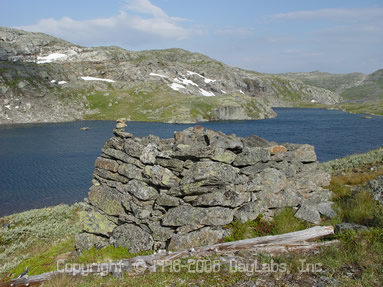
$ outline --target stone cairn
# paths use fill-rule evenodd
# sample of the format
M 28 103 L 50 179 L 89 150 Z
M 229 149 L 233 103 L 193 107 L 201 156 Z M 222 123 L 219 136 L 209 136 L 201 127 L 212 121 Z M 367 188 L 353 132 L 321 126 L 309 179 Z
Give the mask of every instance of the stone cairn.
M 331 206 L 331 191 L 322 188 L 329 185 L 330 175 L 320 169 L 313 146 L 305 144 L 278 144 L 269 142 L 254 135 L 244 138 L 228 135 L 198 126 L 192 127 L 180 132 L 174 132 L 174 139 L 162 139 L 156 136 L 136 137 L 125 131 L 125 119 L 120 119 L 114 131 L 114 136 L 105 142 L 101 156 L 96 159 L 91 189 L 80 213 L 81 231 L 76 238 L 76 246 L 79 251 L 93 247 L 100 248 L 110 245 L 128 247 L 131 252 L 165 249 L 178 250 L 213 244 L 222 240 L 230 231 L 224 226 L 236 220 L 243 221 L 254 220 L 260 214 L 269 219 L 282 208 L 293 207 L 296 211 L 295 216 L 315 224 L 320 223 L 321 215 L 332 217 L 336 215 Z

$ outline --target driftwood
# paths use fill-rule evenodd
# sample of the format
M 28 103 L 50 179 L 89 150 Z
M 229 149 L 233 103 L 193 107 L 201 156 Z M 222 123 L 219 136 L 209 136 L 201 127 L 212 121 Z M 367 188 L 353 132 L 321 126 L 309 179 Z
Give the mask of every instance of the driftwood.
M 14 279 L 0 284 L 0 287 L 13 286 L 28 286 L 37 285 L 59 274 L 65 274 L 74 276 L 88 274 L 106 275 L 111 273 L 119 275 L 123 272 L 136 273 L 140 273 L 147 270 L 154 272 L 156 269 L 164 266 L 175 260 L 191 256 L 201 256 L 233 254 L 241 250 L 246 250 L 256 254 L 260 253 L 273 255 L 282 253 L 312 250 L 318 249 L 322 246 L 330 245 L 339 241 L 319 242 L 311 242 L 311 241 L 334 234 L 334 228 L 331 226 L 316 226 L 305 230 L 284 234 L 272 236 L 259 237 L 232 242 L 222 243 L 208 246 L 192 248 L 193 249 L 173 252 L 166 252 L 145 256 L 140 256 L 133 258 L 116 262 L 111 262 L 103 264 L 93 264 L 85 266 L 70 264 L 70 268 L 65 268 L 63 263 L 61 267 L 56 271 L 32 276 Z

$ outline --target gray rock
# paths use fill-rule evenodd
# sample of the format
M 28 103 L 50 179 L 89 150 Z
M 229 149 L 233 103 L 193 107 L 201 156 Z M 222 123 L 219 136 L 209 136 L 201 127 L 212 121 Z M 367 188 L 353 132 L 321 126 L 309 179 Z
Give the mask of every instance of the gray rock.
M 117 225 L 113 222 L 106 216 L 100 213 L 93 210 L 89 210 L 91 211 L 80 211 L 79 214 L 79 220 L 80 228 L 84 231 L 89 232 L 87 233 L 100 234 L 109 237 L 113 230 L 116 226 Z
M 215 244 L 223 240 L 223 238 L 229 235 L 227 231 L 220 228 L 207 227 L 185 234 L 178 234 L 174 235 L 170 241 L 169 246 L 168 245 L 169 250 L 179 250 L 188 249 L 196 247 L 210 245 Z
M 304 202 L 295 214 L 294 216 L 300 219 L 310 222 L 314 224 L 319 224 L 320 222 L 320 214 L 318 210 L 318 207 L 306 201 L 307 202 Z
M 354 223 L 339 223 L 341 224 L 337 224 L 335 228 L 335 233 L 339 233 L 343 232 L 347 230 L 351 230 L 358 231 L 368 230 L 368 228 L 366 226 Z
M 295 157 L 297 157 L 299 161 L 303 162 L 304 163 L 308 163 L 317 161 L 317 158 L 313 146 L 307 144 L 303 144 L 305 145 L 302 145 L 298 148 L 295 151 Z
M 222 185 L 233 183 L 240 183 L 244 180 L 239 176 L 239 169 L 235 168 L 230 165 L 218 162 L 205 161 L 201 161 L 193 164 L 190 169 L 184 172 L 184 177 L 180 183 L 186 192 L 188 185 L 195 183 L 199 186 L 203 186 Z
M 237 207 L 241 205 L 246 202 L 250 201 L 251 195 L 247 192 L 238 193 L 230 189 L 224 192 L 216 192 L 203 194 L 198 196 L 192 203 L 193 206 L 216 206 Z
M 201 208 L 183 205 L 170 209 L 164 216 L 161 223 L 165 226 L 179 226 L 199 224 L 206 225 L 213 225 L 217 226 L 221 225 L 225 225 L 229 223 L 233 220 L 233 213 L 231 209 L 220 207 Z
M 257 174 L 254 178 L 248 185 L 248 191 L 265 191 L 271 193 L 277 193 L 284 189 L 287 185 L 287 180 L 285 175 L 281 172 L 280 171 L 273 168 L 265 168 L 261 173 Z
M 178 185 L 180 180 L 177 176 L 172 173 L 169 169 L 162 167 L 158 165 L 153 165 L 155 166 L 146 166 L 144 170 L 144 173 L 146 177 L 150 179 L 153 184 L 158 186 L 170 188 Z
M 204 227 L 204 225 L 200 225 L 196 224 L 198 225 L 187 225 L 179 227 L 176 230 L 177 234 L 181 235 L 184 234 L 189 233 L 196 230 L 200 229 Z
M 251 135 L 251 136 L 243 138 L 242 139 L 243 145 L 246 147 L 269 147 L 270 145 L 270 143 L 266 140 L 259 137 L 255 135 Z
M 158 222 L 153 222 L 148 224 L 150 231 L 151 229 L 153 239 L 157 241 L 166 241 L 172 237 L 175 231 L 174 229 L 168 227 L 164 227 Z
M 96 168 L 101 168 L 105 170 L 107 170 L 113 172 L 117 172 L 119 167 L 119 165 L 116 161 L 109 159 L 98 157 L 95 162 L 94 164 Z
M 111 172 L 103 169 L 97 168 L 96 167 L 93 174 L 95 177 L 99 177 L 103 179 L 108 179 L 119 182 L 123 183 L 127 183 L 129 180 L 129 179 L 117 173 Z
M 181 199 L 176 197 L 165 194 L 159 194 L 161 195 L 157 198 L 156 203 L 161 206 L 169 207 L 173 207 L 181 205 L 183 202 Z
M 108 239 L 104 237 L 93 234 L 83 232 L 75 235 L 75 246 L 76 250 L 81 251 L 87 250 L 93 247 L 97 249 L 101 249 L 107 246 L 111 245 Z
M 208 129 L 206 129 L 206 135 L 208 139 L 209 145 L 215 148 L 220 148 L 224 150 L 228 150 L 237 152 L 241 152 L 243 148 L 243 144 L 242 144 L 241 140 L 234 135 L 227 135 L 221 132 L 216 132 L 212 130 Z
M 104 185 L 102 186 L 92 186 L 88 195 L 89 203 L 96 207 L 97 207 L 109 215 L 113 215 L 117 216 L 124 212 L 123 203 L 129 204 L 130 198 L 127 194 L 124 195 L 115 189 Z
M 125 187 L 128 192 L 134 196 L 141 200 L 147 201 L 148 200 L 153 200 L 157 198 L 159 194 L 158 195 L 158 191 L 154 188 L 143 182 L 138 180 L 132 180 L 126 184 Z
M 128 155 L 136 158 L 139 159 L 141 155 L 143 150 L 144 150 L 145 146 L 137 142 L 133 139 L 126 139 L 125 142 L 124 146 L 124 150 Z
M 157 156 L 155 164 L 167 168 L 175 173 L 179 175 L 183 171 L 184 163 L 183 161 L 175 158 L 171 158 L 167 159 L 163 158 L 158 158 Z
M 329 201 L 323 201 L 318 204 L 318 209 L 321 215 L 323 215 L 330 218 L 333 218 L 337 216 L 337 214 L 332 207 L 334 203 Z
M 123 151 L 124 145 L 124 140 L 122 138 L 118 137 L 112 137 L 106 141 L 104 145 L 104 148 L 117 150 L 119 151 Z
M 244 166 L 248 166 L 253 165 L 260 162 L 266 162 L 270 160 L 270 154 L 269 150 L 264 148 L 258 147 L 245 147 L 241 153 L 237 155 L 236 159 L 233 163 L 233 165 L 239 167 Z
M 115 228 L 113 232 L 112 239 L 115 247 L 124 247 L 128 248 L 130 252 L 134 253 L 140 251 L 151 250 L 154 244 L 153 239 L 148 233 L 144 231 L 139 227 L 135 225 L 126 223 L 119 226 Z
M 144 180 L 143 173 L 141 169 L 132 164 L 126 164 L 124 163 L 120 165 L 118 171 L 119 174 L 124 176 L 130 179 Z
M 253 165 L 244 167 L 240 169 L 240 173 L 244 174 L 252 178 L 254 178 L 255 175 L 261 172 L 268 167 L 267 166 L 266 164 L 260 162 Z
M 260 201 L 256 201 L 254 202 L 250 202 L 246 204 L 242 207 L 236 210 L 234 214 L 234 219 L 241 222 L 247 222 L 247 221 L 256 219 L 260 214 L 264 213 L 267 209 L 267 207 Z
M 107 155 L 107 156 L 124 162 L 129 164 L 133 164 L 140 168 L 143 168 L 144 166 L 139 160 L 128 155 L 124 152 L 119 150 L 117 150 L 110 148 L 103 148 L 102 150 L 103 154 Z
M 156 161 L 156 157 L 158 154 L 159 153 L 158 148 L 156 144 L 149 143 L 143 150 L 141 155 L 140 158 L 141 162 L 145 164 L 151 164 L 153 165 Z
M 383 203 L 383 175 L 382 175 L 380 176 L 379 176 L 373 180 L 369 181 L 368 185 L 372 193 L 373 199 L 379 201 L 382 205 Z
M 210 157 L 212 160 L 221 162 L 225 163 L 230 164 L 236 159 L 236 154 L 230 151 L 231 150 L 226 150 L 222 148 L 215 148 L 213 153 Z

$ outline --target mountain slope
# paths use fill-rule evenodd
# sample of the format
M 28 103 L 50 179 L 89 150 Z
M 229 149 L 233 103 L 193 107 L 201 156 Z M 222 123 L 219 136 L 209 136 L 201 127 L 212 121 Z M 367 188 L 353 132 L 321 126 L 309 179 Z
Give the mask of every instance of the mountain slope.
M 300 73 L 293 73 L 281 74 L 284 76 L 302 81 L 306 84 L 327 89 L 339 94 L 347 101 L 365 101 L 370 102 L 383 100 L 383 68 L 371 74 L 367 75 L 361 73 L 339 74 L 333 74 L 320 72 Z
M 270 106 L 297 106 L 309 103 L 335 104 L 341 102 L 341 97 L 327 90 L 306 85 L 301 81 L 274 75 L 267 75 L 231 67 L 201 54 L 178 49 L 157 50 L 134 52 L 115 47 L 105 47 L 91 48 L 83 47 L 40 33 L 33 33 L 7 28 L 0 28 L 0 123 L 62 121 L 81 119 L 115 119 L 119 117 L 125 117 L 131 120 L 178 122 L 192 122 L 209 120 L 256 119 L 268 118 L 276 115 Z

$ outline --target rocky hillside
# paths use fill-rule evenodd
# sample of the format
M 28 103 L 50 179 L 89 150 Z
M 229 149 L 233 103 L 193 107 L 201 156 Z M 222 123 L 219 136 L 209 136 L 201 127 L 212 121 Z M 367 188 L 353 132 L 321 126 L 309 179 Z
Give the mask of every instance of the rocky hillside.
M 335 104 L 341 102 L 341 97 L 333 92 L 320 88 L 306 85 L 302 81 L 274 75 L 267 75 L 231 67 L 201 54 L 175 49 L 134 52 L 115 47 L 100 47 L 94 48 L 82 47 L 47 35 L 0 27 L 0 123 L 46 122 L 69 121 L 79 119 L 113 119 L 124 117 L 133 120 L 175 122 L 191 122 L 211 120 L 250 119 L 262 119 L 276 116 L 271 106 L 297 106 L 308 103 Z
M 338 74 L 333 74 L 315 71 L 316 72 L 304 73 L 293 73 L 281 74 L 284 76 L 302 81 L 306 84 L 326 89 L 339 94 L 347 101 L 369 101 L 367 102 L 383 100 L 383 68 L 371 74 L 367 75 L 360 73 Z

